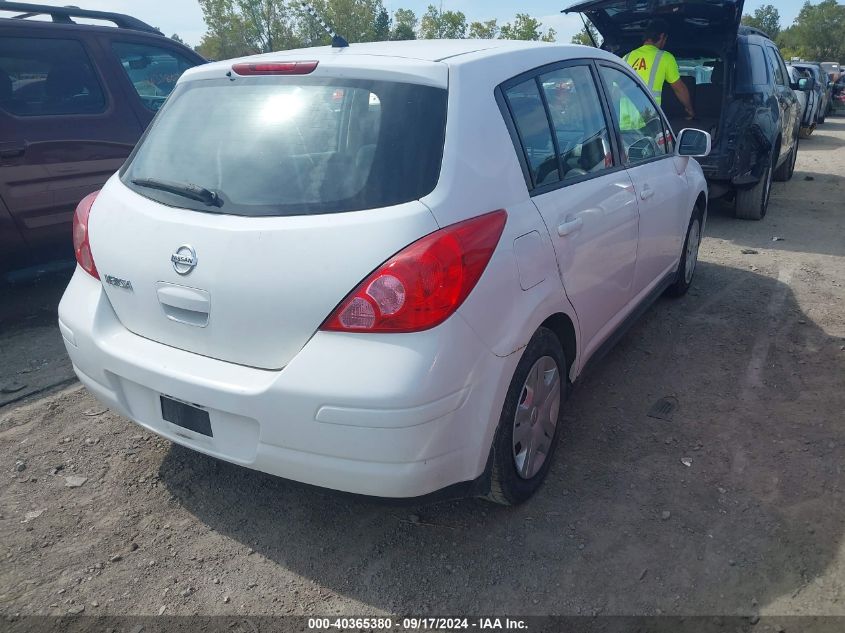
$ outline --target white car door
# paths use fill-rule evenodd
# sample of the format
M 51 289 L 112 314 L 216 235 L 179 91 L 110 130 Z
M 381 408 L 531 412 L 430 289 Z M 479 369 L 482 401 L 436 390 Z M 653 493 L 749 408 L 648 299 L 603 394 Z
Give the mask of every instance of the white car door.
M 681 252 L 691 211 L 688 206 L 688 184 L 685 170 L 688 160 L 676 157 L 674 151 L 674 142 L 670 129 L 657 105 L 630 73 L 615 65 L 599 63 L 599 70 L 610 102 L 616 128 L 623 148 L 622 157 L 633 182 L 639 205 L 639 241 L 636 270 L 633 284 L 635 295 L 648 291 L 676 268 Z
M 590 61 L 564 62 L 544 71 L 506 83 L 503 90 L 518 133 L 532 190 L 532 197 L 550 232 L 566 293 L 578 316 L 584 360 L 606 338 L 620 313 L 630 301 L 637 253 L 638 214 L 633 185 L 614 148 L 616 142 L 608 124 L 606 105 L 600 97 L 594 67 Z

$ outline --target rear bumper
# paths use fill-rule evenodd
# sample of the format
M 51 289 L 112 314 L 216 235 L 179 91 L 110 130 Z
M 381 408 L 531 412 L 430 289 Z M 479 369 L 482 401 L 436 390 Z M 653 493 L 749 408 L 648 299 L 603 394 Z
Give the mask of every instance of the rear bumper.
M 232 364 L 172 348 L 131 333 L 118 321 L 99 282 L 77 268 L 59 306 L 59 326 L 78 378 L 100 401 L 158 435 L 211 456 L 274 475 L 338 490 L 382 497 L 418 497 L 480 476 L 484 471 L 493 434 L 509 380 L 518 358 L 494 356 L 458 314 L 436 329 L 418 334 L 372 336 L 318 332 L 283 370 L 271 371 Z M 197 405 L 209 411 L 213 437 L 204 436 L 162 419 L 160 394 Z

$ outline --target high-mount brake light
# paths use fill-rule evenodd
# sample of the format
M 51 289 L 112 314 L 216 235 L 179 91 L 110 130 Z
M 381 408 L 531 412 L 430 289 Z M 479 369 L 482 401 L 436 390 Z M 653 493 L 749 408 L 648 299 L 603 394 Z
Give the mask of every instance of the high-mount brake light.
M 80 201 L 76 208 L 73 218 L 72 229 L 73 243 L 76 260 L 80 266 L 89 274 L 98 279 L 100 278 L 93 257 L 90 246 L 89 239 L 88 225 L 91 208 L 99 193 L 99 190 L 88 195 Z
M 232 66 L 232 70 L 237 74 L 243 76 L 270 75 L 306 75 L 312 73 L 318 66 L 319 61 L 293 61 L 289 62 L 247 62 L 237 63 Z
M 411 244 L 392 257 L 369 276 L 345 298 L 321 326 L 322 330 L 339 332 L 402 333 L 423 331 L 437 326 L 451 316 L 461 305 L 480 279 L 498 244 L 507 220 L 507 211 L 499 210 L 436 231 Z

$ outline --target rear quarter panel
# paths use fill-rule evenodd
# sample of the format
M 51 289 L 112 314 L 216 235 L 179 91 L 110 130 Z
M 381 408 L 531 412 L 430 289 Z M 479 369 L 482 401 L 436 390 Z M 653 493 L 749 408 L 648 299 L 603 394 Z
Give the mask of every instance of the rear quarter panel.
M 531 199 L 510 134 L 495 99 L 495 89 L 502 81 L 531 69 L 557 60 L 553 50 L 528 51 L 538 56 L 511 54 L 491 57 L 482 65 L 467 63 L 450 66 L 449 85 L 449 111 L 443 164 L 440 180 L 435 190 L 422 201 L 430 207 L 439 225 L 444 226 L 498 209 L 507 209 L 508 221 L 498 246 L 482 278 L 459 311 L 490 349 L 498 356 L 507 356 L 521 351 L 544 320 L 556 313 L 566 314 L 578 328 L 575 313 L 565 294 L 548 230 Z M 534 232 L 538 234 L 522 244 L 518 262 L 514 247 L 515 240 Z M 529 268 L 531 281 L 524 281 Z

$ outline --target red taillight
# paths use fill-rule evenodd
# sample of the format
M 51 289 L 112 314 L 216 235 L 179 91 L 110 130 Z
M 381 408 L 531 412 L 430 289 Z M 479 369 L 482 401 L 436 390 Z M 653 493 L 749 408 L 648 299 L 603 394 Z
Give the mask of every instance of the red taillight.
M 83 198 L 77 206 L 73 218 L 72 232 L 73 234 L 73 243 L 76 260 L 83 269 L 95 278 L 99 279 L 99 275 L 92 255 L 89 241 L 88 226 L 89 217 L 91 208 L 99 192 L 99 190 Z
M 312 73 L 318 67 L 318 61 L 296 61 L 292 62 L 272 62 L 238 63 L 233 65 L 232 70 L 239 75 L 245 76 L 258 75 L 304 75 Z
M 457 310 L 475 286 L 486 267 L 501 237 L 508 216 L 503 209 L 438 230 L 410 245 L 395 255 L 363 281 L 336 309 L 321 326 L 323 330 L 349 332 L 388 332 L 397 333 L 422 331 L 439 325 Z

